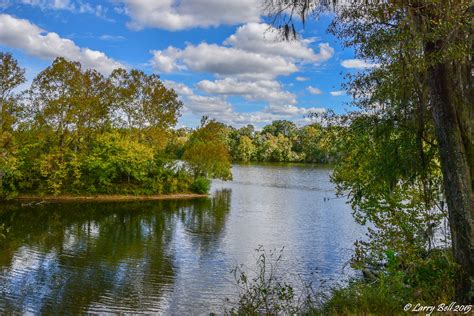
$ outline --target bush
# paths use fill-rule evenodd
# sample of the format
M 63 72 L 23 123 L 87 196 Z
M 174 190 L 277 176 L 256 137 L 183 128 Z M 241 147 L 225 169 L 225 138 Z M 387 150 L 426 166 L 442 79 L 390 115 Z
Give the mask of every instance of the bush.
M 284 273 L 280 266 L 283 264 L 282 259 L 283 248 L 279 251 L 273 250 L 267 252 L 261 245 L 256 250 L 257 254 L 256 263 L 256 267 L 247 268 L 242 265 L 238 266 L 232 270 L 235 282 L 239 292 L 237 301 L 233 301 L 227 297 L 226 301 L 227 305 L 224 309 L 226 315 L 292 315 L 317 314 L 317 298 L 310 284 L 305 283 L 299 276 L 297 277 Z M 295 289 L 294 285 L 298 285 Z
M 195 179 L 191 186 L 191 190 L 196 193 L 201 194 L 206 194 L 209 192 L 210 188 L 210 184 L 211 184 L 209 179 L 203 177 L 199 177 Z

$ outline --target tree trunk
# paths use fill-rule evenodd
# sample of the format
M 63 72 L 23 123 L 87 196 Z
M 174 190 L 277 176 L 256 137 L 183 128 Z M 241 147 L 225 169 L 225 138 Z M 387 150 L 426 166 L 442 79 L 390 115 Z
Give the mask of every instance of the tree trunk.
M 469 96 L 466 100 L 462 95 L 463 89 L 463 82 L 458 82 L 456 74 L 457 66 L 449 62 L 432 64 L 428 69 L 429 85 L 432 111 L 439 148 L 444 184 L 445 195 L 448 208 L 449 222 L 451 232 L 454 258 L 459 265 L 460 269 L 456 283 L 456 300 L 460 303 L 473 303 L 474 295 L 474 203 L 471 169 L 472 142 L 471 138 L 472 126 L 471 118 L 473 103 Z M 442 42 L 426 43 L 426 52 L 428 55 L 441 50 Z

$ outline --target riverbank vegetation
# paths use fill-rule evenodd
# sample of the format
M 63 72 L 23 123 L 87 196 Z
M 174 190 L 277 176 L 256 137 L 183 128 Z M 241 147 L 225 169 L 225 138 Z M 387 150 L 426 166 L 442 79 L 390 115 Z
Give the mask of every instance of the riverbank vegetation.
M 213 120 L 209 121 L 205 116 L 202 122 L 219 131 L 217 134 L 210 132 L 207 140 L 218 140 L 227 147 L 229 158 L 234 162 L 244 163 L 251 162 L 295 162 L 327 164 L 335 162 L 338 155 L 339 148 L 336 139 L 341 128 L 337 126 L 324 126 L 319 123 L 315 123 L 299 127 L 294 123 L 286 120 L 277 120 L 265 126 L 260 130 L 256 130 L 255 126 L 249 125 L 239 128 L 235 128 Z M 195 138 L 192 129 L 181 128 L 174 132 L 175 141 L 172 149 L 176 157 L 183 157 L 184 150 L 190 145 L 186 142 L 191 138 Z
M 19 194 L 42 195 L 96 195 L 101 194 L 152 195 L 193 192 L 206 193 L 209 189 L 209 178 L 230 179 L 230 159 L 225 145 L 217 139 L 207 143 L 204 135 L 215 126 L 207 123 L 190 133 L 182 153 L 185 163 L 179 162 L 170 148 L 174 134 L 173 130 L 183 105 L 174 91 L 166 88 L 157 75 L 149 75 L 137 70 L 116 69 L 108 78 L 94 70 L 83 69 L 80 63 L 58 58 L 51 65 L 36 76 L 28 89 L 18 92 L 18 86 L 25 82 L 24 71 L 10 54 L 0 53 L 1 92 L 0 157 L 0 198 L 12 198 Z M 219 131 L 210 131 L 216 135 Z
M 472 129 L 474 86 L 472 82 L 472 39 L 473 7 L 471 1 L 357 2 L 340 6 L 337 1 L 282 1 L 266 1 L 268 11 L 286 39 L 296 36 L 294 15 L 299 15 L 303 22 L 311 14 L 335 9 L 335 17 L 329 31 L 342 39 L 345 45 L 355 48 L 358 58 L 367 62 L 365 69 L 349 76 L 345 89 L 353 95 L 357 111 L 343 115 L 327 115 L 326 124 L 341 127 L 337 139 L 339 149 L 333 176 L 339 194 L 348 196 L 356 221 L 368 227 L 367 239 L 356 243 L 351 265 L 362 273 L 360 277 L 339 288 L 334 288 L 318 307 L 303 306 L 298 313 L 331 314 L 397 314 L 413 311 L 415 304 L 436 306 L 456 301 L 460 304 L 473 304 L 474 298 L 473 183 L 474 175 Z M 264 311 L 269 305 L 251 306 L 257 311 Z M 267 288 L 263 293 L 273 293 L 274 288 Z M 258 285 L 259 278 L 250 281 Z M 239 307 L 245 308 L 246 301 Z
M 203 117 L 201 125 L 194 129 L 184 128 L 174 129 L 183 105 L 173 90 L 166 88 L 157 75 L 149 75 L 137 70 L 116 69 L 107 77 L 94 70 L 83 69 L 80 63 L 58 58 L 49 67 L 38 74 L 27 89 L 19 91 L 18 87 L 25 82 L 24 71 L 9 53 L 0 53 L 1 80 L 6 83 L 1 88 L 1 108 L 0 197 L 12 198 L 19 194 L 42 195 L 96 195 L 100 194 L 151 195 L 189 192 L 204 193 L 210 189 L 210 178 L 231 179 L 231 162 L 292 162 L 333 163 L 337 157 L 338 149 L 334 144 L 340 128 L 336 126 L 324 126 L 316 123 L 298 128 L 293 122 L 283 120 L 275 121 L 258 132 L 253 125 L 237 128 Z

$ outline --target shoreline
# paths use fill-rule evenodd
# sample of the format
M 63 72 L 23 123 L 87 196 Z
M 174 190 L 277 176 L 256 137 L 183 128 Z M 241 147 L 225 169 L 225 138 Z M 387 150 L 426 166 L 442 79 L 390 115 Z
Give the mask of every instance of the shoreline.
M 181 194 L 155 195 L 85 195 L 57 195 L 59 196 L 49 195 L 42 196 L 36 195 L 20 195 L 10 200 L 10 201 L 25 202 L 39 202 L 43 201 L 50 202 L 118 202 L 141 201 L 177 200 L 182 200 L 204 198 L 210 197 L 208 194 L 180 193 Z

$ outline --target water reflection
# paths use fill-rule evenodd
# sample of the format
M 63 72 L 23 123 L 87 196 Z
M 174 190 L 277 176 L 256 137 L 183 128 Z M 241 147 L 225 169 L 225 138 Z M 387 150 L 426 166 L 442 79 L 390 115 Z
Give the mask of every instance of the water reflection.
M 131 311 L 162 311 L 168 307 L 176 274 L 176 249 L 172 244 L 178 236 L 184 234 L 192 236 L 191 246 L 195 252 L 205 252 L 218 242 L 225 225 L 230 205 L 230 191 L 222 190 L 211 199 L 187 201 L 173 201 L 125 203 L 50 204 L 26 209 L 13 204 L 3 208 L 0 213 L 0 221 L 9 229 L 0 245 L 0 310 L 14 312 L 65 313 Z
M 330 170 L 313 166 L 291 165 L 267 166 L 246 165 L 233 167 L 234 182 L 214 182 L 212 198 L 186 201 L 174 201 L 111 203 L 51 204 L 25 208 L 18 205 L 0 206 L 0 225 L 4 225 L 5 238 L 0 239 L 0 313 L 66 313 L 71 314 L 116 312 L 155 313 L 175 315 L 221 313 L 224 297 L 230 297 L 236 290 L 229 271 L 239 263 L 251 266 L 255 263 L 254 249 L 260 245 L 268 249 L 285 247 L 284 260 L 286 270 L 299 274 L 307 281 L 317 283 L 318 279 L 332 280 L 348 277 L 341 274 L 346 261 L 350 258 L 354 241 L 364 235 L 364 230 L 352 220 L 351 210 L 344 199 L 335 198 L 334 185 L 329 182 Z

